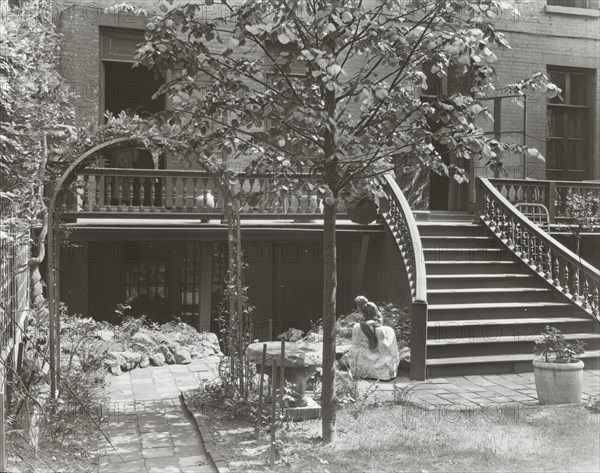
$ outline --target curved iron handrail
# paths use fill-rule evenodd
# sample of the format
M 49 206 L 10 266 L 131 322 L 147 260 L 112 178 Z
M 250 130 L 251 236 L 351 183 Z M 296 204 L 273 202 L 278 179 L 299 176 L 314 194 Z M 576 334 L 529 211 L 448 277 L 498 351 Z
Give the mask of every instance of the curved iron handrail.
M 583 260 L 532 222 L 514 207 L 487 178 L 478 178 L 479 188 L 478 196 L 479 208 L 483 222 L 503 241 L 514 254 L 579 306 L 598 319 L 599 313 L 600 270 Z
M 420 234 L 412 211 L 403 193 L 397 183 L 392 173 L 386 173 L 381 178 L 381 183 L 388 200 L 388 208 L 382 214 L 395 239 L 406 268 L 412 297 L 411 318 L 411 352 L 410 375 L 412 379 L 422 380 L 426 379 L 427 338 L 427 322 L 428 316 L 426 271 Z

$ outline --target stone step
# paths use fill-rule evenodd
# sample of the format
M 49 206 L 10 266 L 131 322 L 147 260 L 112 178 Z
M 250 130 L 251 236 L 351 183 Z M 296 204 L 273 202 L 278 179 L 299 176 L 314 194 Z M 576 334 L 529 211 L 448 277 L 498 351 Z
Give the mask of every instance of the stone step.
M 495 302 L 473 303 L 441 304 L 431 304 L 428 306 L 429 320 L 434 321 L 443 321 L 456 319 L 457 316 L 476 319 L 487 318 L 491 319 L 504 318 L 535 317 L 568 315 L 572 312 L 573 308 L 571 304 L 567 302 L 547 302 Z
M 428 247 L 424 248 L 425 262 L 444 262 L 448 263 L 468 261 L 469 262 L 475 261 L 496 262 L 506 261 L 512 259 L 512 255 L 509 250 L 500 248 L 475 248 L 468 246 L 461 247 L 448 245 L 444 247 Z
M 469 319 L 457 318 L 450 320 L 427 320 L 427 340 L 455 340 L 482 337 L 493 338 L 507 336 L 532 336 L 540 334 L 547 325 L 557 327 L 564 333 L 582 333 L 586 332 L 593 333 L 597 330 L 597 322 L 588 317 L 540 316 L 539 317 L 491 318 L 475 318 Z
M 484 288 L 497 288 L 520 287 L 525 285 L 529 286 L 537 282 L 535 276 L 528 274 L 513 272 L 515 273 L 503 273 L 491 274 L 487 273 L 459 274 L 427 274 L 427 285 L 428 289 L 436 289 L 469 288 L 475 287 Z
M 548 288 L 532 287 L 513 287 L 473 288 L 469 287 L 467 288 L 458 288 L 428 289 L 427 294 L 427 300 L 430 305 L 445 304 L 457 304 L 488 303 L 503 302 L 509 300 L 516 302 L 538 302 L 543 300 L 550 301 L 554 301 L 561 296 L 553 294 L 555 292 Z
M 421 236 L 488 236 L 484 226 L 478 223 L 460 222 L 442 222 L 418 221 L 417 224 L 419 232 Z
M 435 339 L 427 341 L 427 353 L 428 359 L 433 359 L 443 357 L 472 356 L 481 356 L 507 354 L 532 353 L 535 346 L 535 341 L 541 337 L 540 333 L 532 334 L 496 336 L 472 337 L 457 339 Z M 579 340 L 585 341 L 585 350 L 600 350 L 600 334 L 588 333 L 575 333 L 571 334 L 565 334 L 565 338 L 570 341 Z
M 519 272 L 520 266 L 516 261 L 485 261 L 480 260 L 476 261 L 462 261 L 446 262 L 426 261 L 426 274 L 437 275 L 450 275 L 476 273 L 488 273 L 492 274 L 505 273 L 512 273 Z
M 531 353 L 519 353 L 517 354 L 477 356 L 460 356 L 444 358 L 427 359 L 427 369 L 429 377 L 438 377 L 440 373 L 446 376 L 450 376 L 456 373 L 475 374 L 523 372 L 533 371 L 532 362 L 536 354 Z M 593 369 L 597 366 L 600 359 L 600 350 L 590 350 L 577 357 L 583 361 L 588 369 Z M 446 368 L 442 370 L 437 370 L 434 368 Z

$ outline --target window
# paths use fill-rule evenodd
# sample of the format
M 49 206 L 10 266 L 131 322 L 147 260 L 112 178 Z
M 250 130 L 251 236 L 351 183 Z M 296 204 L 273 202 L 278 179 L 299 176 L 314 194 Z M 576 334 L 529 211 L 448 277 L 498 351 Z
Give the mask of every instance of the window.
M 125 268 L 125 299 L 130 305 L 132 309 L 132 313 L 137 316 L 144 315 L 148 316 L 153 320 L 160 320 L 168 316 L 169 308 L 169 297 L 170 291 L 169 282 L 169 269 L 168 265 L 165 261 L 155 260 L 147 260 L 143 261 L 131 261 L 126 263 Z
M 475 85 L 472 71 L 470 70 L 465 74 L 458 65 L 452 65 L 448 68 L 447 75 L 440 77 L 431 71 L 433 63 L 427 60 L 423 65 L 422 69 L 426 76 L 428 89 L 423 94 L 424 97 L 430 96 L 451 95 L 457 94 L 470 95 L 472 87 Z
M 592 75 L 590 71 L 583 69 L 570 69 L 549 67 L 548 72 L 550 80 L 562 89 L 562 94 L 549 100 L 547 106 L 548 131 L 547 136 L 547 164 L 546 173 L 548 179 L 577 180 L 583 180 L 593 172 L 591 158 L 592 112 L 592 104 L 594 99 Z
M 547 0 L 547 6 L 556 6 L 573 8 L 592 9 L 596 9 L 600 8 L 600 0 Z
M 181 314 L 184 319 L 194 319 L 194 323 L 198 316 L 200 309 L 200 267 L 202 263 L 202 256 L 203 245 L 195 243 L 186 243 L 183 264 L 181 270 L 181 303 L 182 309 Z
M 161 85 L 161 80 L 154 77 L 154 73 L 142 66 L 132 68 L 134 63 L 133 56 L 138 44 L 144 41 L 143 31 L 119 30 L 106 29 L 101 31 L 102 38 L 101 45 L 103 92 L 101 100 L 102 117 L 107 110 L 116 116 L 123 111 L 142 115 L 146 113 L 156 113 L 165 110 L 165 97 L 151 98 Z

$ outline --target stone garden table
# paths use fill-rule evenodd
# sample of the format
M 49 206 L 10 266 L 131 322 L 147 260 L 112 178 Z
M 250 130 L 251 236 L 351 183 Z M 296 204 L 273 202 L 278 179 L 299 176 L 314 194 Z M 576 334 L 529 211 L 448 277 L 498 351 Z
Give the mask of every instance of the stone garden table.
M 284 367 L 284 376 L 286 381 L 292 384 L 293 388 L 294 406 L 301 407 L 315 405 L 315 401 L 305 394 L 307 380 L 318 368 L 322 366 L 322 343 L 316 342 L 311 343 L 299 341 L 301 342 L 286 342 L 285 346 Z M 265 373 L 271 375 L 272 360 L 276 360 L 277 372 L 277 378 L 280 378 L 281 366 L 281 342 L 275 341 L 270 342 L 262 342 L 250 344 L 247 348 L 246 353 L 248 361 L 256 364 L 258 372 L 262 361 L 263 345 L 267 344 Z M 271 381 L 279 384 L 279 379 Z

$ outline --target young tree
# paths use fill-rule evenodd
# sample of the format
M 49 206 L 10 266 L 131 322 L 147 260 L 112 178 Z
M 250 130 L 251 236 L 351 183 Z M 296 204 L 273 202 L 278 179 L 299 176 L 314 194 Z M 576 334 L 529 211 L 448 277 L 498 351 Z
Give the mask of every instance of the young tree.
M 167 93 L 174 107 L 165 115 L 191 149 L 190 158 L 209 161 L 238 160 L 249 171 L 267 171 L 277 176 L 284 192 L 292 192 L 311 184 L 321 194 L 324 206 L 323 378 L 322 401 L 324 442 L 335 440 L 335 397 L 336 237 L 335 233 L 337 204 L 351 184 L 388 171 L 410 156 L 417 156 L 422 166 L 463 183 L 468 177 L 459 164 L 464 159 L 484 159 L 487 165 L 500 169 L 504 152 L 525 150 L 487 138 L 475 121 L 492 117 L 478 98 L 494 94 L 494 46 L 509 46 L 490 22 L 504 7 L 491 0 L 272 0 L 248 0 L 237 2 L 206 0 L 204 4 L 189 4 L 171 8 L 161 4 L 161 13 L 147 22 L 146 40 L 137 51 L 137 61 L 161 73 L 165 81 L 159 93 Z M 427 75 L 445 76 L 451 68 L 470 80 L 467 93 L 422 98 L 427 88 Z M 510 87 L 511 92 L 522 95 L 525 88 L 556 92 L 541 73 Z M 301 177 L 310 169 L 311 183 Z

